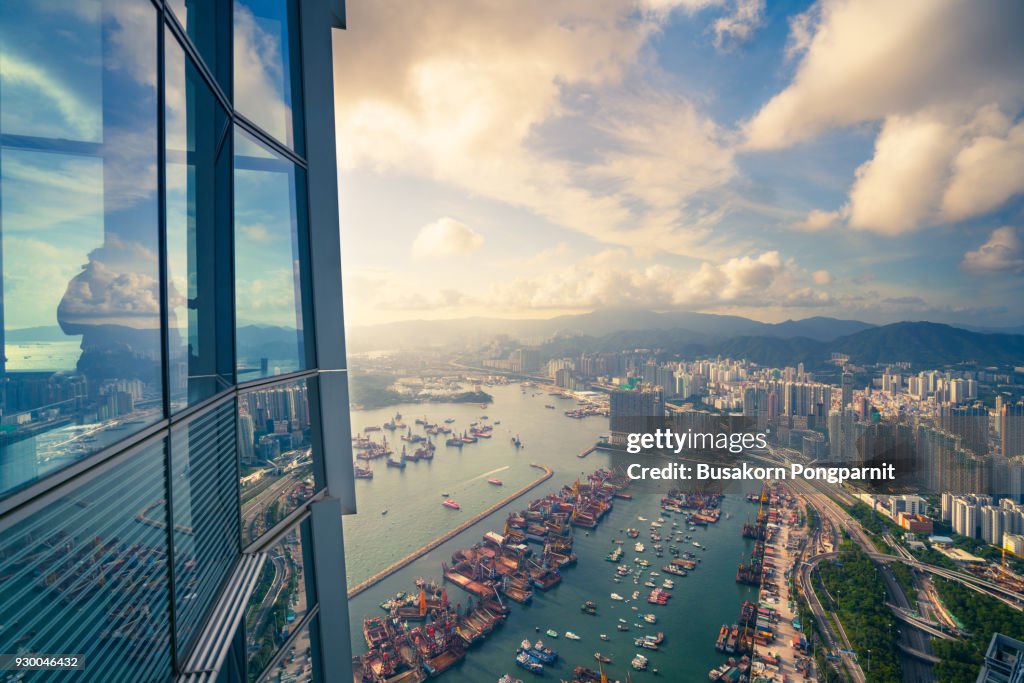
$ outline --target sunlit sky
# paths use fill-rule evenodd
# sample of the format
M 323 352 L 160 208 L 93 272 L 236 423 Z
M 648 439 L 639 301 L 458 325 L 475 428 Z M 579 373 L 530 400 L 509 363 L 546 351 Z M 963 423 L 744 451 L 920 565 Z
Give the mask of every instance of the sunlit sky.
M 348 0 L 348 31 L 335 33 L 334 55 L 346 315 L 352 325 L 407 319 L 470 316 L 543 317 L 621 305 L 739 314 L 770 321 L 824 315 L 881 322 L 924 319 L 992 326 L 1020 324 L 1024 268 L 1024 121 L 1024 41 L 1018 40 L 1024 9 L 1019 1 L 874 0 L 767 3 L 760 0 L 625 0 L 410 2 L 401 0 Z

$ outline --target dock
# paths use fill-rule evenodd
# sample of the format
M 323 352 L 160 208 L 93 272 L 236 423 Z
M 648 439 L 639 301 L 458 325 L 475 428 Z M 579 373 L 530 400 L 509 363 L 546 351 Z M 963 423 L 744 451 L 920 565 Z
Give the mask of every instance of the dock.
M 581 459 L 586 457 L 592 453 L 597 449 L 597 446 L 591 446 L 591 447 L 583 451 L 576 456 Z
M 348 591 L 348 599 L 352 598 L 436 548 L 541 484 L 551 478 L 554 470 L 544 465 L 532 463 L 530 466 L 545 471 L 540 477 L 477 514 L 450 530 L 368 578 L 352 587 Z

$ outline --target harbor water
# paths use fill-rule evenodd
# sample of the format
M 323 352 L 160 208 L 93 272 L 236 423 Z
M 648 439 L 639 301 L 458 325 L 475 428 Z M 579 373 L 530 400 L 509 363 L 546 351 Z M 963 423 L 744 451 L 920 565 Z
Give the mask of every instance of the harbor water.
M 750 553 L 751 542 L 740 537 L 743 523 L 756 515 L 756 508 L 741 495 L 758 487 L 754 483 L 724 498 L 720 522 L 687 532 L 681 515 L 660 512 L 658 494 L 633 491 L 633 500 L 616 500 L 614 509 L 595 530 L 574 529 L 578 565 L 564 570 L 562 583 L 547 592 L 536 591 L 531 605 L 512 603 L 510 617 L 483 642 L 470 649 L 464 662 L 441 676 L 444 681 L 493 682 L 506 671 L 526 681 L 534 676 L 514 666 L 515 650 L 522 639 L 541 640 L 560 653 L 559 661 L 546 672 L 552 679 L 569 678 L 574 665 L 598 668 L 593 653 L 599 651 L 613 659 L 605 668 L 610 680 L 624 680 L 632 657 L 640 651 L 651 661 L 648 672 L 630 672 L 634 680 L 707 680 L 707 672 L 726 659 L 713 647 L 722 623 L 735 623 L 743 599 L 756 599 L 756 590 L 735 583 L 736 564 Z M 443 437 L 433 437 L 438 449 L 432 461 L 409 462 L 405 469 L 389 468 L 383 459 L 373 461 L 374 479 L 356 481 L 358 514 L 343 518 L 349 586 L 355 585 L 543 474 L 529 463 L 545 464 L 555 470 L 552 478 L 352 599 L 350 609 L 354 655 L 365 651 L 361 619 L 386 614 L 378 605 L 399 591 L 412 591 L 416 577 L 441 579 L 441 566 L 455 550 L 473 545 L 487 530 L 502 531 L 507 514 L 593 470 L 612 465 L 612 454 L 598 449 L 583 459 L 576 457 L 607 431 L 607 418 L 570 419 L 562 413 L 576 405 L 535 388 L 512 385 L 486 388 L 495 401 L 485 408 L 467 404 L 409 404 L 352 413 L 353 433 L 385 423 L 398 412 L 415 433 L 424 434 L 413 420 L 424 417 L 432 424 L 454 419 L 449 426 L 460 433 L 485 415 L 494 426 L 493 437 L 459 448 L 445 447 Z M 664 518 L 662 545 L 669 546 L 669 529 L 690 534 L 705 550 L 692 546 L 690 541 L 678 546 L 700 557 L 699 567 L 684 578 L 662 572 L 673 556 L 655 557 L 648 534 L 649 524 L 660 516 Z M 636 585 L 630 575 L 615 583 L 615 564 L 605 561 L 615 539 L 623 540 L 624 562 L 633 568 L 633 557 L 642 557 L 652 563 Z M 648 605 L 644 583 L 652 570 L 657 584 L 670 577 L 676 583 L 668 606 Z M 661 630 L 666 640 L 659 651 L 642 650 L 632 644 L 635 637 Z M 411 454 L 415 447 L 400 440 L 402 430 L 369 433 L 375 441 L 385 435 L 398 456 L 404 443 Z M 446 584 L 450 601 L 465 605 L 471 596 L 451 584 Z M 598 616 L 584 615 L 579 608 L 586 599 L 598 602 Z M 613 591 L 628 600 L 634 591 L 640 591 L 639 601 L 611 601 Z M 444 494 L 460 503 L 461 511 L 443 507 Z M 657 624 L 645 624 L 638 615 L 654 612 Z M 620 617 L 631 625 L 628 633 L 615 630 Z M 641 530 L 635 541 L 622 531 L 630 526 Z M 648 546 L 644 553 L 633 552 L 636 540 Z M 565 640 L 565 630 L 581 636 L 579 641 Z M 516 450 L 510 439 L 519 436 L 524 447 Z M 559 633 L 557 641 L 543 634 L 550 628 Z M 487 483 L 490 478 L 501 479 L 503 487 Z M 603 632 L 611 641 L 598 639 Z

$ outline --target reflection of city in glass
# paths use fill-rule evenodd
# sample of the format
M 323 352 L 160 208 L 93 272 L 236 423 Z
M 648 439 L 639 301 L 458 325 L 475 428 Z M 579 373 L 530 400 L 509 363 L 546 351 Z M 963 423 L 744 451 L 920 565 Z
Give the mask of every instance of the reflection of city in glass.
M 17 488 L 107 446 L 161 417 L 162 393 L 158 267 L 157 124 L 156 56 L 151 46 L 156 14 L 136 11 L 133 2 L 82 3 L 82 18 L 58 54 L 41 37 L 66 22 L 46 6 L 6 2 L 0 14 L 3 48 L 0 108 L 0 182 L 3 186 L 1 237 L 4 360 L 0 360 L 0 430 L 0 492 Z M 145 40 L 126 41 L 114 37 L 138 30 Z
M 250 680 L 255 680 L 255 673 L 263 671 L 280 648 L 287 640 L 308 609 L 313 588 L 306 570 L 308 551 L 301 538 L 309 532 L 304 524 L 288 533 L 282 541 L 271 549 L 259 575 L 245 614 L 247 649 L 250 654 Z M 308 650 L 308 635 L 301 649 Z M 303 658 L 308 664 L 308 651 Z
M 304 158 L 303 131 L 314 131 L 325 149 L 334 149 L 333 117 L 327 109 L 305 112 L 299 80 L 327 94 L 333 88 L 329 32 L 341 22 L 328 0 L 212 0 L 38 2 L 0 2 L 0 581 L 0 652 L 13 654 L 78 653 L 87 657 L 80 681 L 125 682 L 184 680 L 250 681 L 288 670 L 293 680 L 336 679 L 350 670 L 340 522 L 352 470 L 345 465 L 327 487 L 328 463 L 348 461 L 347 424 L 322 425 L 320 385 L 332 386 L 331 413 L 344 414 L 344 372 L 320 382 L 320 370 L 344 370 L 344 346 L 337 326 L 328 339 L 315 337 L 314 309 L 340 318 L 340 267 L 337 256 L 337 199 L 333 153 L 317 165 Z M 315 45 L 328 47 L 318 55 L 299 40 L 299 2 Z M 55 674 L 27 671 L 3 680 L 50 680 Z M 344 644 L 324 653 L 320 632 Z M 309 255 L 319 239 L 329 243 L 314 263 Z M 317 191 L 306 185 L 320 173 L 327 179 Z M 323 218 L 313 227 L 307 217 L 314 206 Z M 317 575 L 332 583 L 313 586 Z
M 238 424 L 243 527 L 242 534 L 244 543 L 252 542 L 296 509 L 317 490 L 311 456 L 310 434 L 311 422 L 307 380 L 298 380 L 266 389 L 258 389 L 242 394 L 239 399 Z

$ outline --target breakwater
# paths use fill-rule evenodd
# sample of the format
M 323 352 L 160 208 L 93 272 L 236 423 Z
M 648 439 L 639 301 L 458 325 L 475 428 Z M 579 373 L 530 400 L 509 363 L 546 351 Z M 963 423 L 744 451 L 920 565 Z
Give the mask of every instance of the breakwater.
M 543 474 L 535 480 L 477 514 L 464 521 L 452 529 L 386 567 L 348 590 L 348 598 L 350 599 L 397 571 L 407 566 L 427 553 L 461 533 L 467 529 L 551 478 L 554 470 L 544 465 L 531 463 L 531 467 L 543 470 Z

